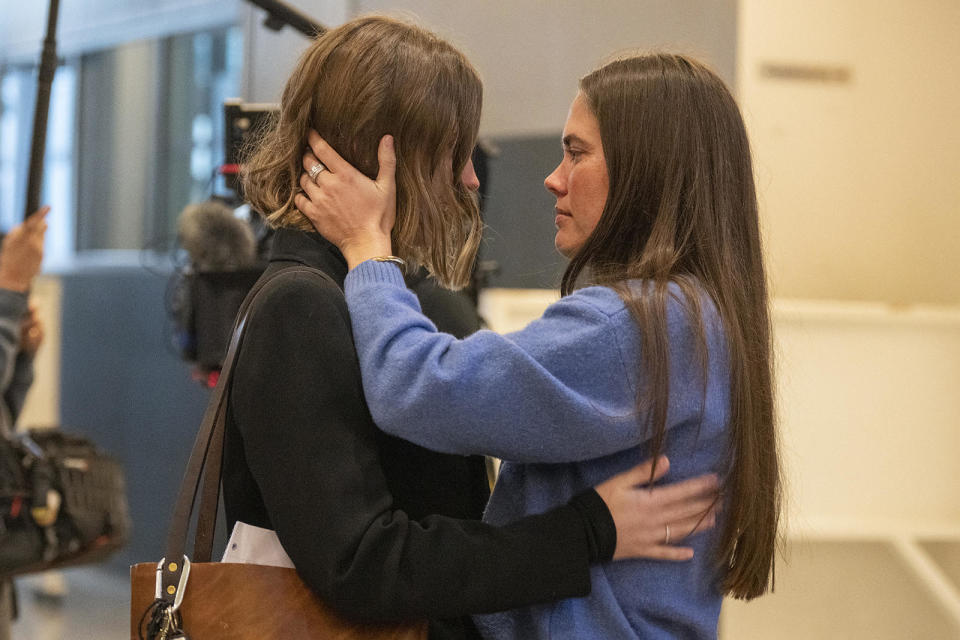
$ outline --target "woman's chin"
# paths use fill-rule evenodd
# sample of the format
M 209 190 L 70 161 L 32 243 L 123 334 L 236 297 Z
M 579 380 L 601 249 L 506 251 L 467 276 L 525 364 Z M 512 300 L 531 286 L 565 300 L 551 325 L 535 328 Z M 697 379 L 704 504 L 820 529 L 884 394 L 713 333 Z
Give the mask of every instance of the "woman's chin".
M 576 253 L 580 245 L 572 242 L 567 238 L 563 237 L 563 232 L 559 230 L 555 238 L 555 247 L 558 253 L 562 255 L 564 258 L 569 259 Z

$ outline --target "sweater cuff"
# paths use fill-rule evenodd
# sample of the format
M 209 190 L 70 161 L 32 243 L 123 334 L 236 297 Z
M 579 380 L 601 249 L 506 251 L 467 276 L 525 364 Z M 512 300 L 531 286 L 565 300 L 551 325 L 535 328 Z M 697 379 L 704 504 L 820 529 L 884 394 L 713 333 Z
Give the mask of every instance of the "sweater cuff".
M 401 288 L 406 288 L 402 271 L 397 263 L 389 262 L 382 262 L 371 260 L 366 260 L 348 272 L 344 282 L 345 292 L 349 287 L 380 283 L 393 284 Z
M 11 318 L 15 318 L 19 322 L 20 318 L 27 312 L 28 306 L 28 297 L 27 293 L 0 288 L 0 316 Z
M 575 508 L 582 517 L 589 548 L 589 559 L 592 564 L 611 561 L 615 552 L 617 537 L 615 524 L 607 505 L 595 490 L 591 488 L 572 498 L 569 504 Z

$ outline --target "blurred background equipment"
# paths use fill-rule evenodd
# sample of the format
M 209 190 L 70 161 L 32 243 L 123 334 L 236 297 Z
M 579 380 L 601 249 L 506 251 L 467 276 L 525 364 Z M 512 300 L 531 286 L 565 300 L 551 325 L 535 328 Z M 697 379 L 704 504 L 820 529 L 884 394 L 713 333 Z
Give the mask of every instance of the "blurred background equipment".
M 56 44 L 56 32 L 59 13 L 59 0 L 50 0 L 48 12 L 47 26 L 38 71 L 37 90 L 34 113 L 29 175 L 24 220 L 40 208 L 40 193 L 43 180 L 43 172 L 50 99 L 53 80 L 57 65 Z
M 224 164 L 217 170 L 224 178 L 228 193 L 216 195 L 206 202 L 188 204 L 180 214 L 177 225 L 177 243 L 186 252 L 187 263 L 173 272 L 168 290 L 167 310 L 174 324 L 173 340 L 176 351 L 193 366 L 193 377 L 206 386 L 212 387 L 216 384 L 237 312 L 244 297 L 265 268 L 270 234 L 259 214 L 244 206 L 240 181 L 241 159 L 245 148 L 252 144 L 258 132 L 268 125 L 278 110 L 277 105 L 249 104 L 236 98 L 224 102 Z
M 278 105 L 245 103 L 239 99 L 229 99 L 224 102 L 225 125 L 225 163 L 219 170 L 225 179 L 225 185 L 235 194 L 238 205 L 243 200 L 240 185 L 239 174 L 242 151 L 253 139 L 277 114 L 279 110 Z
M 198 271 L 231 271 L 250 266 L 256 261 L 256 244 L 253 231 L 248 224 L 238 219 L 230 208 L 216 200 L 202 203 L 188 205 L 181 214 L 178 225 L 178 237 L 181 247 L 187 251 L 192 267 Z
M 14 434 L 9 428 L 22 407 L 23 397 L 33 378 L 32 362 L 43 335 L 42 326 L 34 322 L 28 336 L 13 335 L 13 342 L 4 348 L 6 370 L 12 372 L 3 382 L 3 439 L 0 454 L 0 579 L 78 563 L 100 561 L 127 542 L 130 528 L 123 471 L 120 465 L 86 438 L 49 428 Z M 38 211 L 43 172 L 51 89 L 56 68 L 56 34 L 60 0 L 50 0 L 39 68 L 24 223 L 12 230 L 4 240 L 0 271 L 11 314 L 23 306 L 42 261 L 46 210 Z M 9 319 L 19 328 L 24 319 L 15 316 Z M 10 397 L 16 385 L 25 386 L 17 391 L 18 399 Z M 16 371 L 23 369 L 22 381 Z
M 312 38 L 326 31 L 325 27 L 311 19 L 310 17 L 291 6 L 278 0 L 247 0 L 248 2 L 267 11 L 269 15 L 264 22 L 265 26 L 275 31 L 280 30 L 284 25 L 289 25 L 306 36 Z
M 168 312 L 174 323 L 174 344 L 177 352 L 194 366 L 193 376 L 208 387 L 215 386 L 237 312 L 244 297 L 266 266 L 270 230 L 265 227 L 259 214 L 244 206 L 240 173 L 243 154 L 260 132 L 274 120 L 279 110 L 277 105 L 246 103 L 238 99 L 230 99 L 224 102 L 225 161 L 218 171 L 223 176 L 229 193 L 218 194 L 209 201 L 187 205 L 179 215 L 177 237 L 179 246 L 187 253 L 187 264 L 172 275 L 168 292 Z M 453 333 L 466 335 L 484 326 L 477 309 L 479 294 L 499 268 L 495 261 L 477 260 L 469 285 L 463 291 L 453 292 L 440 289 L 423 269 L 407 276 L 407 285 L 419 295 L 425 312 L 436 322 L 453 322 Z M 478 198 L 482 213 L 489 187 L 489 164 L 498 151 L 489 142 L 479 141 L 471 156 L 480 182 Z
M 254 230 L 249 222 L 237 217 L 232 209 L 221 201 L 210 201 L 188 205 L 181 214 L 178 225 L 178 241 L 190 259 L 187 267 L 175 273 L 172 278 L 170 309 L 175 325 L 175 341 L 179 354 L 195 365 L 195 373 L 205 383 L 216 382 L 216 372 L 220 369 L 237 311 L 247 292 L 265 268 L 265 262 L 258 254 Z
M 121 465 L 85 437 L 55 428 L 41 428 L 15 434 L 0 449 L 0 505 L 2 509 L 2 531 L 0 535 L 0 578 L 103 560 L 129 540 L 131 526 L 126 499 L 124 474 Z

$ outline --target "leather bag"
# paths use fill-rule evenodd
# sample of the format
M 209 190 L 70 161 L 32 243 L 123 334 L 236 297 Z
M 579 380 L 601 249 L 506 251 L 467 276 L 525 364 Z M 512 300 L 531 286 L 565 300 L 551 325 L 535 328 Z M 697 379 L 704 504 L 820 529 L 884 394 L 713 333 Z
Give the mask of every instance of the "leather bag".
M 218 504 L 227 400 L 232 370 L 253 301 L 280 278 L 296 274 L 309 274 L 333 282 L 324 272 L 305 266 L 296 266 L 281 270 L 256 284 L 242 304 L 220 376 L 196 438 L 179 493 L 168 535 L 166 556 L 159 562 L 141 563 L 131 567 L 131 639 L 147 638 L 146 629 L 152 611 L 159 607 L 175 607 L 181 622 L 179 626 L 191 640 L 260 640 L 264 638 L 338 640 L 427 640 L 427 621 L 391 624 L 366 624 L 343 618 L 320 600 L 299 577 L 294 569 L 260 565 L 210 562 Z M 184 554 L 193 508 L 199 493 L 200 500 L 191 562 Z

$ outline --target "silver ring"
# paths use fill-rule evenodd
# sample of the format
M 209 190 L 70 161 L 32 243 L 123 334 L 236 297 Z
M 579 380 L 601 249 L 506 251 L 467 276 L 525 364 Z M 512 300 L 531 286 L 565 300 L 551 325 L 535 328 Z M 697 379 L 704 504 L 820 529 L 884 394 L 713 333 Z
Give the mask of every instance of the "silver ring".
M 316 181 L 317 176 L 325 170 L 327 170 L 326 166 L 322 163 L 318 162 L 312 166 L 308 172 L 309 176 L 312 181 Z
M 665 524 L 665 532 L 664 545 L 669 545 L 671 538 L 671 532 L 669 524 Z

